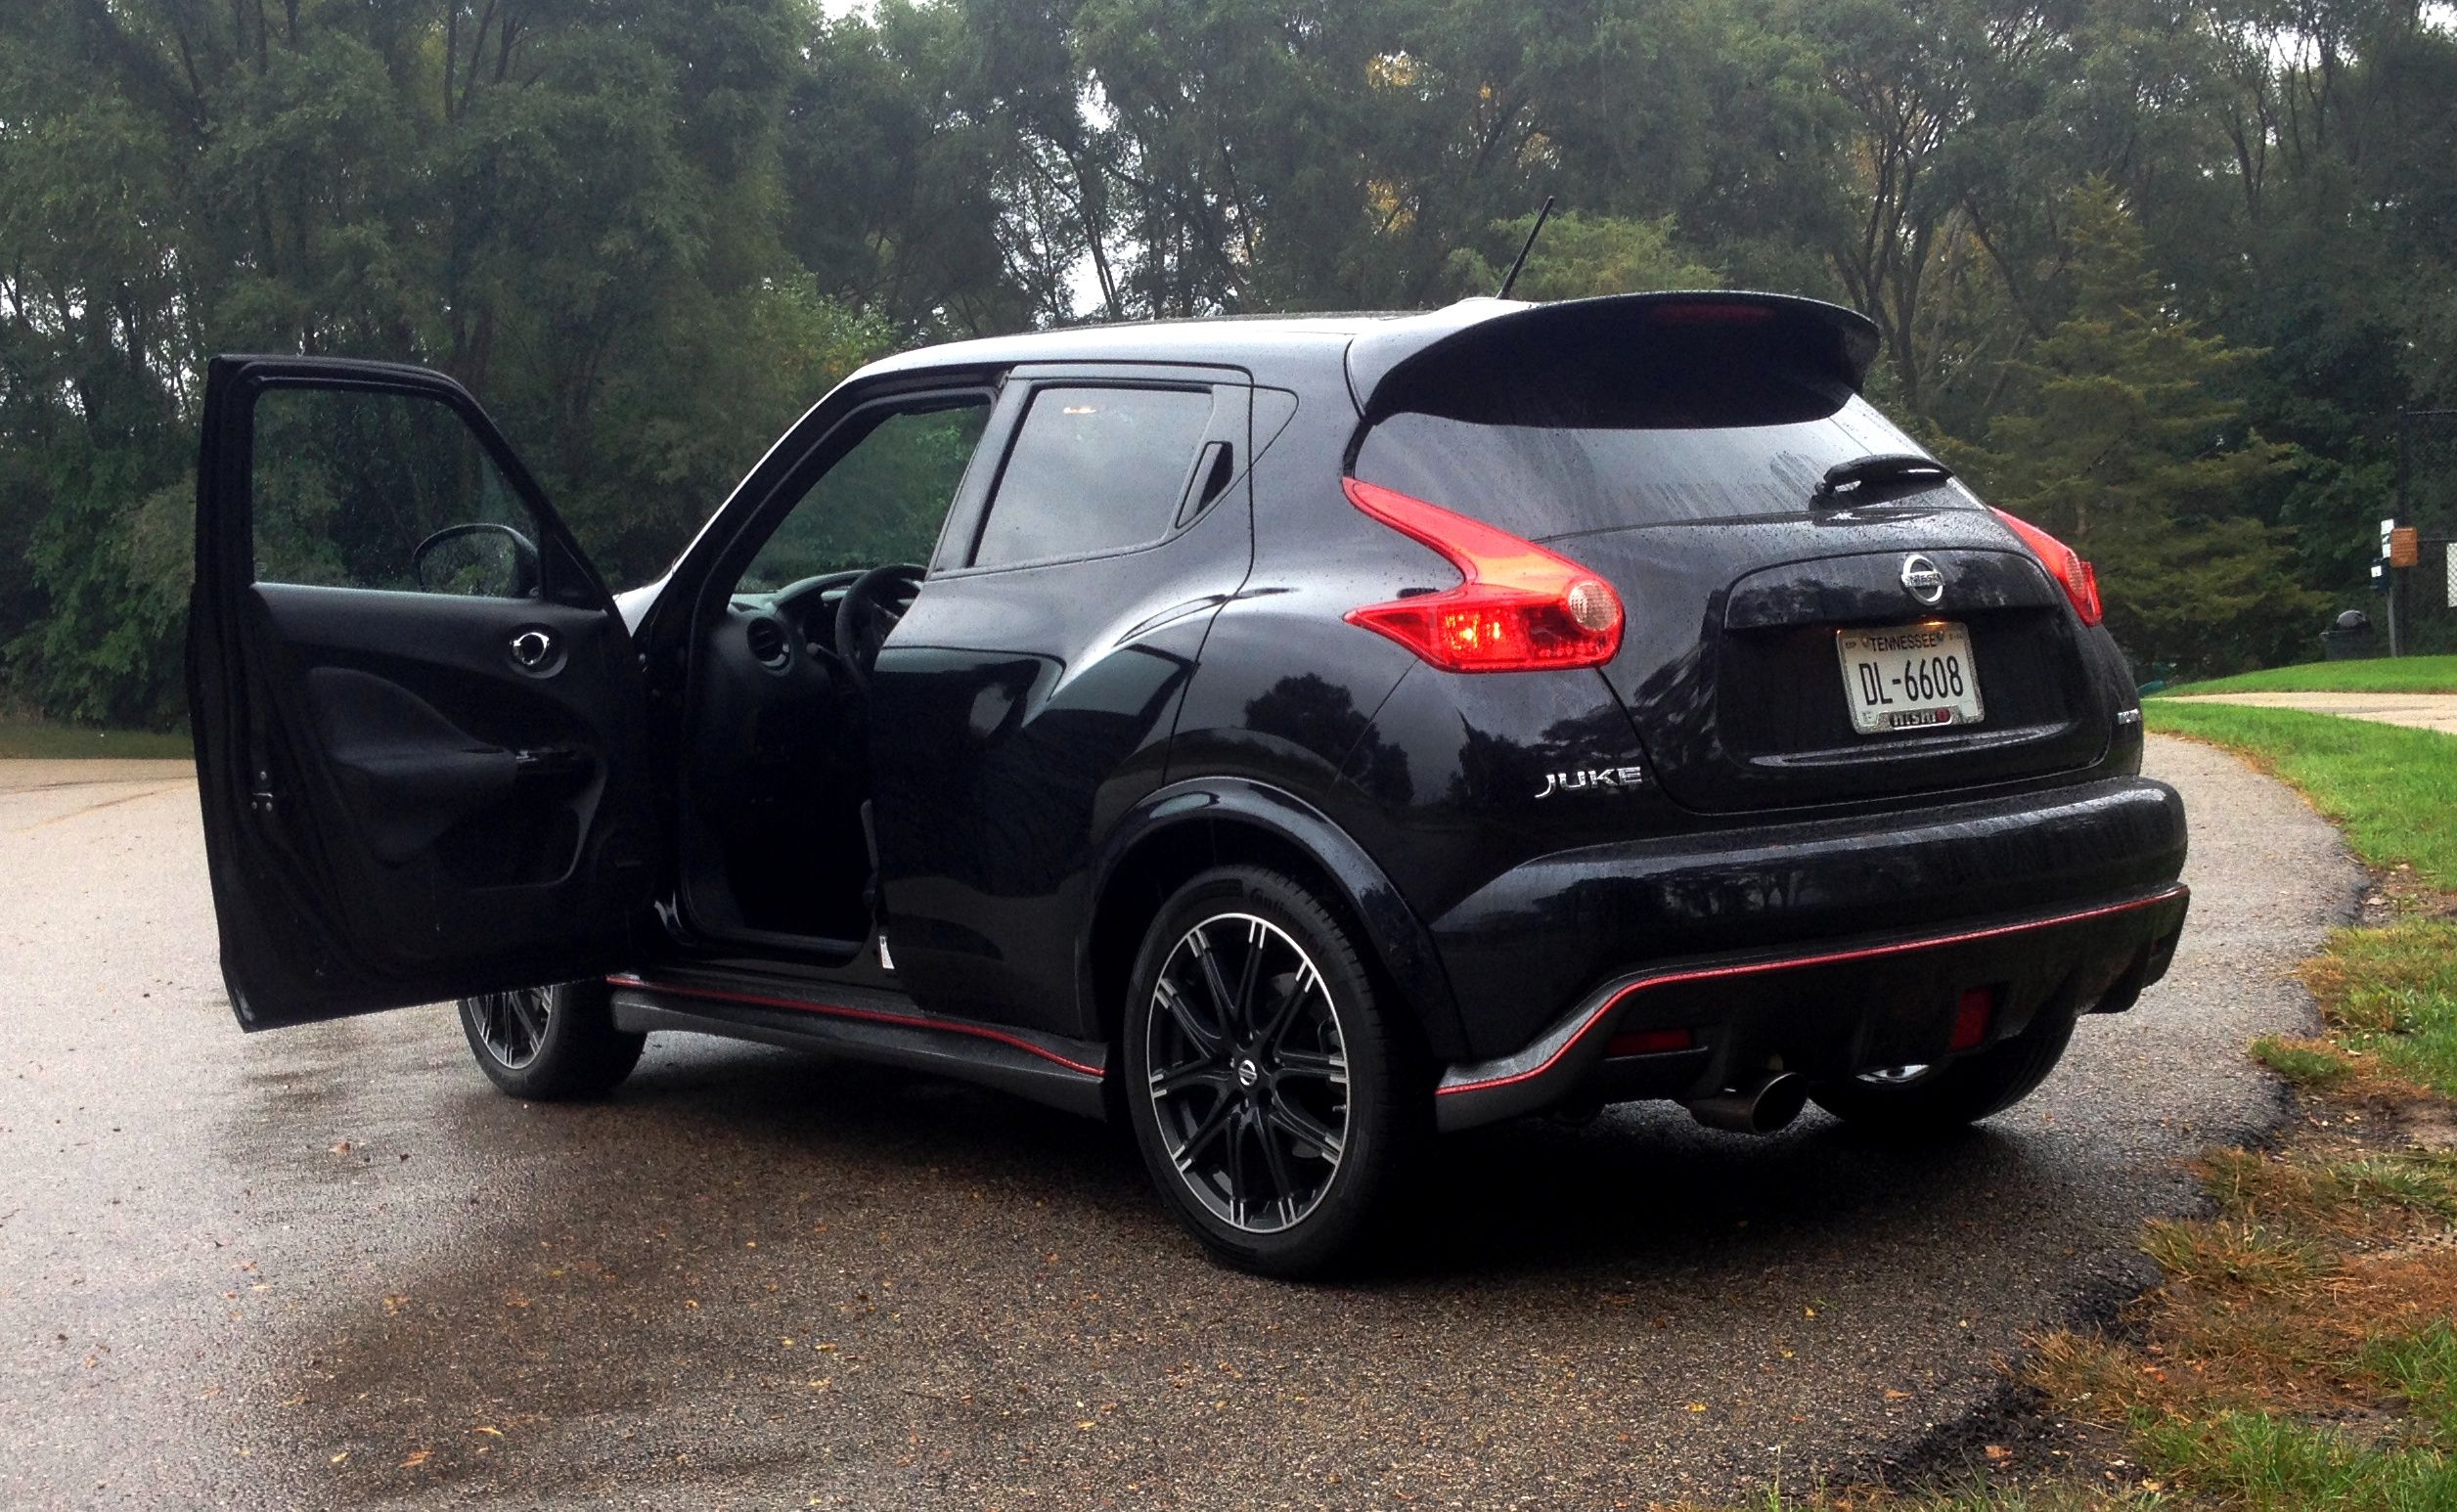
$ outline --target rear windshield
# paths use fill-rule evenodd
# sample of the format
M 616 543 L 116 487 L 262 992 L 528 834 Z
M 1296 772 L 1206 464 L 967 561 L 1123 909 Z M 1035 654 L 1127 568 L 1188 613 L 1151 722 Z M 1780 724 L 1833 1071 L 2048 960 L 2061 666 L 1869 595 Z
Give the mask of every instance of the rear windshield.
M 1608 369 L 1574 361 L 1552 375 L 1491 373 L 1483 383 L 1449 383 L 1439 395 L 1410 394 L 1407 407 L 1377 421 L 1362 439 L 1353 468 L 1355 475 L 1536 539 L 1633 525 L 1741 518 L 1804 511 L 1829 467 L 1874 453 L 1920 453 L 1924 450 L 1840 381 L 1745 361 L 1718 365 L 1686 353 L 1685 360 L 1642 364 L 1626 357 Z M 1927 479 L 1911 488 L 1890 487 L 1880 498 L 1923 492 L 1922 505 L 1976 508 L 1967 492 Z

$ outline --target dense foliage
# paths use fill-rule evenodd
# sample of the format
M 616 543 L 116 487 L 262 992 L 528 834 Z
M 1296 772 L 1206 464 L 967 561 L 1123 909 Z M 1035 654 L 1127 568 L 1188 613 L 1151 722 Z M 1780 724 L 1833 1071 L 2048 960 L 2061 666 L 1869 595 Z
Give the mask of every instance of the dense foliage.
M 493 408 L 612 578 L 651 576 L 783 422 L 861 359 L 908 341 L 1083 318 L 1424 305 L 1487 288 L 1547 192 L 1564 203 L 1521 288 L 1537 297 L 1711 283 L 1810 291 L 1859 307 L 1887 334 L 1876 394 L 2010 507 L 2033 511 L 2102 562 L 2114 623 L 2136 655 L 2217 672 L 2307 649 L 2325 599 L 2357 587 L 2392 484 L 2395 412 L 2457 399 L 2457 47 L 2438 10 L 2382 0 L 885 0 L 871 13 L 830 16 L 804 0 L 15 0 L 0 9 L 0 632 L 10 697 L 64 717 L 172 720 L 202 358 L 239 348 L 410 357 L 460 376 Z

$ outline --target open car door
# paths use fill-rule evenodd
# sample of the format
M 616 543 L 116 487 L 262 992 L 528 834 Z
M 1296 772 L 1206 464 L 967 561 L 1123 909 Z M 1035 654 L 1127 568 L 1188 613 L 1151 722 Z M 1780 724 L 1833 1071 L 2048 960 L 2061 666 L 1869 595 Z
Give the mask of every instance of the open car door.
M 188 672 L 203 820 L 226 986 L 241 1025 L 255 1029 L 594 975 L 633 965 L 626 942 L 650 902 L 662 848 L 649 789 L 645 684 L 628 633 L 606 590 L 482 410 L 458 382 L 419 368 L 339 360 L 224 356 L 209 367 L 202 434 Z

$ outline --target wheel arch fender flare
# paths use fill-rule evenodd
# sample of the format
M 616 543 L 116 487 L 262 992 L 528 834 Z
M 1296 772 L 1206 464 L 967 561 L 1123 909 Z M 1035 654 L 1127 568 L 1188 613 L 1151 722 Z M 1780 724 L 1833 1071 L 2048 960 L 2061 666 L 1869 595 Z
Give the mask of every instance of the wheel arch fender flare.
M 1077 990 L 1088 1019 L 1111 1034 L 1109 998 L 1121 983 L 1117 954 L 1122 947 L 1128 972 L 1143 928 L 1161 900 L 1121 897 L 1159 861 L 1172 837 L 1200 846 L 1198 865 L 1174 856 L 1162 873 L 1246 861 L 1270 865 L 1274 852 L 1298 856 L 1338 893 L 1330 902 L 1345 908 L 1366 936 L 1360 944 L 1402 997 L 1435 1057 L 1457 1059 L 1463 1040 L 1456 1000 L 1430 933 L 1380 867 L 1337 823 L 1292 792 L 1249 778 L 1208 776 L 1157 788 L 1118 819 L 1094 850 L 1091 873 L 1091 905 L 1076 945 Z M 1136 920 L 1132 941 L 1117 938 L 1124 919 Z

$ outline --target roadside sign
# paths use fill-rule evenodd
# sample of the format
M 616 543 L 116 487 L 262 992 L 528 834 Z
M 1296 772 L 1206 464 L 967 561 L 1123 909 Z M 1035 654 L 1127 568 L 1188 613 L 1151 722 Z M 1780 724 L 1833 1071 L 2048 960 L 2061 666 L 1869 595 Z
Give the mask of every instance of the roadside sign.
M 2380 556 L 2386 558 L 2390 556 L 2391 550 L 2392 538 L 2397 528 L 2395 518 L 2385 518 L 2380 521 Z
M 2457 609 L 2457 541 L 2452 541 L 2445 547 L 2445 600 L 2447 608 Z
M 2420 558 L 2419 529 L 2413 526 L 2392 527 L 2389 535 L 2385 554 L 2392 567 L 2412 567 L 2418 565 Z

